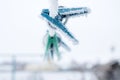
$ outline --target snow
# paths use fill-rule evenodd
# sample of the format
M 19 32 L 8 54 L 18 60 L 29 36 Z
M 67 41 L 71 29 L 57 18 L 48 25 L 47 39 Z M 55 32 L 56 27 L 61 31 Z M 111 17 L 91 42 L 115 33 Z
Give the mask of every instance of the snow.
M 68 68 L 67 67 L 72 60 L 75 60 L 81 63 L 89 63 L 88 67 L 99 62 L 100 63 L 106 63 L 110 61 L 110 60 L 119 59 L 120 57 L 120 26 L 119 28 L 120 22 L 120 15 L 119 17 L 120 12 L 119 5 L 120 1 L 118 0 L 59 0 L 59 5 L 61 5 L 67 7 L 80 7 L 80 6 L 84 7 L 88 7 L 91 9 L 91 13 L 87 15 L 87 17 L 83 16 L 76 18 L 70 18 L 66 26 L 69 28 L 69 29 L 73 34 L 79 40 L 79 44 L 78 45 L 74 45 L 63 34 L 61 34 L 63 41 L 67 42 L 71 48 L 71 52 L 64 51 L 61 47 L 60 49 L 62 54 L 62 59 L 59 61 L 54 61 L 60 65 L 64 66 L 64 68 Z M 41 19 L 39 15 L 41 10 L 44 8 L 49 8 L 49 1 L 47 0 L 0 0 L 0 53 L 0 57 L 2 57 L 1 55 L 18 55 L 22 54 L 27 55 L 31 54 L 36 55 L 44 55 L 44 47 L 42 41 L 48 27 L 46 23 L 43 19 Z M 0 73 L 0 80 L 9 80 L 10 77 L 11 79 L 11 73 Z M 20 62 L 25 61 L 25 62 L 29 61 L 33 62 L 31 58 L 27 58 L 24 60 L 22 56 Z M 31 73 L 22 73 L 22 75 L 28 76 Z M 3 58 L 0 58 L 0 63 L 4 61 Z M 114 47 L 114 51 L 111 51 L 111 47 Z M 7 59 L 11 62 L 11 59 L 6 57 L 5 59 Z M 39 63 L 39 60 L 37 57 L 36 62 L 37 63 Z M 1 70 L 2 69 L 7 67 L 2 67 L 0 66 Z M 18 76 L 21 73 L 17 73 Z M 41 61 L 44 59 L 42 58 L 40 60 Z M 54 77 L 51 78 L 54 80 Z M 61 75 L 65 73 L 59 74 Z M 66 73 L 64 74 L 66 75 L 68 74 Z M 70 72 L 70 76 L 72 75 Z M 90 74 L 86 74 L 84 75 L 88 75 Z

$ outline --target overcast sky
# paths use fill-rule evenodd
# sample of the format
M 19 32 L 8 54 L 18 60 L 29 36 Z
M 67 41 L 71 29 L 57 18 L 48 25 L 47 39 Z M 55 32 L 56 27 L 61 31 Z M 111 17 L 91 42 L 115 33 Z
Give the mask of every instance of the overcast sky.
M 71 48 L 71 52 L 66 51 L 62 48 L 60 48 L 63 58 L 64 61 L 68 61 L 72 59 L 75 59 L 79 61 L 93 61 L 93 62 L 99 59 L 106 60 L 107 60 L 112 57 L 110 56 L 112 55 L 116 56 L 120 55 L 120 5 L 120 1 L 118 0 L 59 0 L 59 5 L 62 6 L 60 5 L 67 7 L 88 7 L 91 9 L 91 13 L 86 16 L 83 16 L 74 18 L 70 18 L 69 22 L 66 25 L 73 34 L 79 41 L 79 45 L 73 45 L 71 41 L 61 34 L 63 41 L 67 42 Z M 39 15 L 42 9 L 45 8 L 49 8 L 49 5 L 48 0 L 0 0 L 0 54 L 33 54 L 43 54 L 44 52 L 44 47 L 42 43 L 43 39 L 43 37 L 46 33 L 46 31 L 48 27 L 46 23 Z M 112 52 L 110 51 L 112 46 L 113 48 L 114 46 L 114 51 Z

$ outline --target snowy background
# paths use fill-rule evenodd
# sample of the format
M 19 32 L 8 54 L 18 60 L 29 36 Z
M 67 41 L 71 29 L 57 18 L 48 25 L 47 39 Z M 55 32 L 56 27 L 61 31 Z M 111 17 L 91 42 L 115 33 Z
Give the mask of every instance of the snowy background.
M 66 41 L 69 45 L 73 51 L 69 52 L 68 52 L 63 49 L 61 49 L 63 54 L 62 55 L 63 57 L 61 61 L 68 62 L 74 59 L 80 62 L 95 62 L 100 60 L 102 62 L 106 62 L 110 59 L 119 58 L 120 54 L 120 8 L 120 1 L 118 0 L 59 0 L 59 4 L 60 6 L 71 7 L 79 7 L 83 6 L 84 7 L 88 7 L 91 9 L 91 13 L 87 15 L 87 17 L 83 16 L 75 18 L 70 18 L 70 19 L 67 24 L 67 26 L 69 29 L 79 41 L 79 45 L 74 45 L 63 35 L 61 35 L 64 41 Z M 41 19 L 39 15 L 42 9 L 45 8 L 49 8 L 49 1 L 47 0 L 0 0 L 0 55 L 7 54 L 35 54 L 44 54 L 44 50 L 42 42 L 44 36 L 48 27 L 46 23 L 43 19 Z

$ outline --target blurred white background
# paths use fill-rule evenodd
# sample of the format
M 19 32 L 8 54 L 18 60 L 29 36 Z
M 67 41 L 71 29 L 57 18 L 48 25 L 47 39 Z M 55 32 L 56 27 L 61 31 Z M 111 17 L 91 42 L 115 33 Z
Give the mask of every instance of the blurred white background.
M 81 62 L 85 62 L 89 61 L 94 62 L 101 60 L 101 62 L 104 61 L 104 62 L 114 58 L 119 58 L 120 54 L 120 5 L 120 1 L 118 0 L 59 0 L 59 4 L 60 6 L 73 7 L 88 7 L 91 9 L 91 13 L 87 15 L 87 17 L 83 16 L 74 18 L 70 18 L 70 19 L 67 24 L 67 26 L 69 29 L 75 36 L 79 41 L 79 45 L 74 45 L 63 35 L 61 35 L 64 41 L 66 41 L 69 45 L 73 51 L 69 52 L 68 52 L 63 49 L 61 49 L 63 54 L 62 55 L 63 57 L 61 61 L 67 62 L 73 59 L 74 59 Z M 48 27 L 45 21 L 43 20 L 39 17 L 40 13 L 43 8 L 49 8 L 49 5 L 48 0 L 0 0 L 0 54 L 43 54 L 44 52 L 44 47 L 42 43 L 43 37 L 45 34 Z

